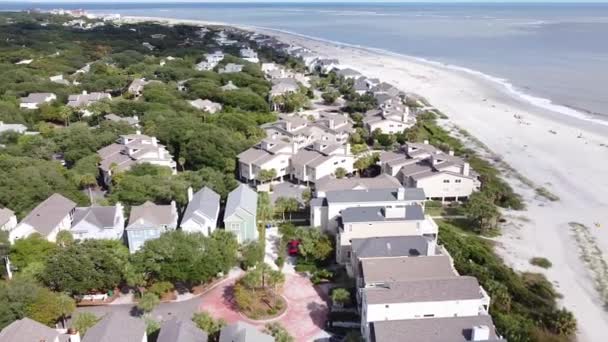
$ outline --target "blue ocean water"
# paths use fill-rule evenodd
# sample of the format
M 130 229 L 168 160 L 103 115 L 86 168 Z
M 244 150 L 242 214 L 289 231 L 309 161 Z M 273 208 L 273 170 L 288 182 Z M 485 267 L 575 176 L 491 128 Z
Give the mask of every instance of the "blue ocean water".
M 472 69 L 502 79 L 514 85 L 517 90 L 563 105 L 608 118 L 608 4 L 469 4 L 323 3 L 224 3 L 114 3 L 14 4 L 0 4 L 0 9 L 15 9 L 32 7 L 51 8 L 82 8 L 98 12 L 217 21 L 236 24 L 244 24 L 284 30 L 334 41 L 381 49 Z

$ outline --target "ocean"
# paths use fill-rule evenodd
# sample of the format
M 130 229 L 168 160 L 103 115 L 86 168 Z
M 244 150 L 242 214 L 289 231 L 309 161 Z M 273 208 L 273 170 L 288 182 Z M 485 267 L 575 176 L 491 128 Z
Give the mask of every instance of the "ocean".
M 337 42 L 383 50 L 449 65 L 501 83 L 507 91 L 539 105 L 548 107 L 565 106 L 597 119 L 608 119 L 608 4 L 449 4 L 393 3 L 137 3 L 74 3 L 52 4 L 3 3 L 0 8 L 5 10 L 29 8 L 82 8 L 95 12 L 205 20 L 272 28 Z

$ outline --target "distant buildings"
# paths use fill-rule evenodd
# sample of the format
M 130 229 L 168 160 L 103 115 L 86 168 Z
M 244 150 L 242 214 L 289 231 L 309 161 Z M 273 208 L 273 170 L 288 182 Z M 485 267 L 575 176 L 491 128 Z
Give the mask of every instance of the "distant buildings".
M 243 48 L 245 49 L 241 49 L 240 52 L 241 58 L 249 62 L 254 63 L 259 63 L 258 55 L 257 54 L 253 49 L 249 48 Z
M 232 63 L 228 63 L 222 68 L 220 68 L 218 72 L 221 74 L 224 73 L 237 73 L 242 71 L 244 66 L 244 65 Z
M 214 114 L 222 110 L 222 105 L 218 103 L 205 99 L 206 100 L 199 99 L 195 99 L 197 100 L 189 101 L 190 105 L 191 105 L 197 109 L 207 112 L 211 114 Z
M 93 114 L 87 110 L 87 107 L 92 104 L 104 100 L 111 100 L 111 95 L 107 93 L 101 92 L 96 92 L 88 93 L 84 91 L 80 94 L 69 95 L 68 100 L 67 106 L 77 109 L 82 111 L 84 118 Z
M 5 132 L 15 132 L 20 134 L 24 134 L 27 130 L 26 126 L 22 124 L 9 124 L 5 123 L 2 121 L 0 121 L 0 134 L 1 134 Z

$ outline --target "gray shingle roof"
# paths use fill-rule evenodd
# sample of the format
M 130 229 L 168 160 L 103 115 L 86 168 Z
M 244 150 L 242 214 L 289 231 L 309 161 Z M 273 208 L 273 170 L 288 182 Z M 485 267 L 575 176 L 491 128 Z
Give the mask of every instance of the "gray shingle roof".
M 229 194 L 227 199 L 225 211 L 224 218 L 226 218 L 232 215 L 236 212 L 238 208 L 241 208 L 255 217 L 257 213 L 257 193 L 248 186 L 244 184 L 240 184 L 238 187 Z
M 422 236 L 398 236 L 394 237 L 375 237 L 360 239 L 352 239 L 351 244 L 353 253 L 355 253 L 358 258 L 369 258 L 392 257 L 411 256 L 428 255 L 428 239 Z
M 346 223 L 351 222 L 369 222 L 392 221 L 417 220 L 424 220 L 425 218 L 422 206 L 415 204 L 413 205 L 406 205 L 405 208 L 396 208 L 398 209 L 402 209 L 402 216 L 398 217 L 386 217 L 386 211 L 384 207 L 353 207 L 347 208 L 341 211 L 342 222 Z
M 451 276 L 458 276 L 454 271 L 450 257 L 445 255 L 434 255 L 432 256 L 408 257 L 397 257 L 365 259 L 361 259 L 361 273 L 366 284 L 385 282 L 395 282 L 424 279 L 447 278 Z
M 467 342 L 472 341 L 472 329 L 476 326 L 487 326 L 490 330 L 490 339 L 479 342 L 492 341 L 507 341 L 497 337 L 496 332 L 491 317 L 487 315 L 480 315 L 480 316 L 419 319 L 383 321 L 374 322 L 370 324 L 371 338 L 371 342 L 388 342 L 403 341 L 409 338 L 415 337 L 415 342 Z
M 52 93 L 31 93 L 26 97 L 22 97 L 21 99 L 21 103 L 27 103 L 40 104 L 45 102 L 49 97 L 54 96 L 54 94 Z
M 369 189 L 394 189 L 402 186 L 396 178 L 386 174 L 383 174 L 376 177 L 370 178 L 359 178 L 355 177 L 351 178 L 336 179 L 331 177 L 324 177 L 316 181 L 315 187 L 317 192 L 321 192 L 358 189 L 362 190 Z
M 262 333 L 255 327 L 251 325 L 240 321 L 233 324 L 228 325 L 221 330 L 220 335 L 219 342 L 274 342 L 275 340 L 272 336 Z
M 137 342 L 142 341 L 143 337 L 146 333 L 146 326 L 143 319 L 134 318 L 124 314 L 112 313 L 107 315 L 94 326 L 88 329 L 84 337 L 82 338 L 82 342 Z
M 210 221 L 217 223 L 219 207 L 220 205 L 220 195 L 208 187 L 204 187 L 194 194 L 192 199 L 189 203 L 183 217 L 182 222 L 184 222 L 191 219 L 199 223 L 204 223 L 199 221 L 200 216 L 205 217 Z
M 57 193 L 55 193 L 42 202 L 29 213 L 21 222 L 21 224 L 28 224 L 43 236 L 47 236 L 76 206 L 76 203 Z
M 159 342 L 208 342 L 208 334 L 199 328 L 190 320 L 179 320 L 176 318 L 171 319 L 173 320 L 165 321 L 162 325 L 156 341 Z
M 173 205 L 157 205 L 148 201 L 139 206 L 133 206 L 131 209 L 128 227 L 127 225 L 126 230 L 146 229 L 151 227 L 170 226 L 174 227 L 177 219 L 177 214 L 173 209 Z
M 428 279 L 386 283 L 384 287 L 378 287 L 366 288 L 363 290 L 367 298 L 367 303 L 372 304 L 408 303 L 419 302 L 434 302 L 458 300 L 465 300 L 482 299 L 483 297 L 478 281 L 475 277 L 464 276 L 454 277 L 435 279 Z
M 371 189 L 369 190 L 351 190 L 331 191 L 327 192 L 326 197 L 329 202 L 367 202 L 390 201 L 397 201 L 397 189 Z M 422 201 L 426 199 L 423 188 L 405 188 L 405 194 L 404 201 Z
M 26 317 L 22 319 L 13 322 L 2 330 L 0 333 L 0 342 L 36 342 L 43 341 L 54 342 L 56 338 L 60 335 L 57 331 L 47 326 Z
M 8 222 L 10 218 L 14 215 L 14 212 L 11 210 L 7 208 L 0 208 L 0 226 L 3 225 Z
M 115 206 L 96 206 L 92 207 L 79 207 L 75 209 L 72 227 L 73 227 L 84 221 L 89 223 L 101 229 L 115 226 L 114 225 L 114 220 L 116 215 L 117 207 Z

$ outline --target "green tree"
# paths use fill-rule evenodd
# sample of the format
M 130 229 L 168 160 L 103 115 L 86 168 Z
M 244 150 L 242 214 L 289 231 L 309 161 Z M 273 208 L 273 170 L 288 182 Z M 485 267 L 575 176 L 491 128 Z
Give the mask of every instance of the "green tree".
M 306 206 L 309 206 L 310 201 L 312 198 L 312 192 L 310 188 L 307 188 L 303 190 L 301 194 L 301 197 Z
M 159 298 L 156 294 L 149 292 L 143 294 L 137 303 L 137 308 L 146 315 L 152 312 L 160 302 Z
M 280 197 L 276 199 L 275 204 L 275 210 L 282 215 L 282 220 L 285 221 L 285 213 L 288 212 L 290 213 L 290 220 L 291 218 L 291 213 L 296 212 L 299 208 L 299 204 L 297 200 L 297 199 L 290 197 Z
M 59 295 L 47 289 L 42 288 L 37 291 L 33 301 L 28 305 L 26 310 L 27 314 L 26 316 L 32 319 L 49 326 L 53 326 L 57 321 L 65 317 L 66 311 L 70 311 L 70 304 L 63 299 L 60 299 Z M 73 312 L 75 305 L 72 301 L 71 308 Z
M 210 341 L 213 342 L 218 341 L 220 332 L 222 328 L 227 324 L 223 319 L 215 320 L 208 312 L 202 311 L 203 312 L 198 312 L 193 315 L 192 320 L 200 329 L 208 333 Z
M 328 236 L 315 228 L 299 228 L 297 234 L 300 240 L 299 250 L 301 255 L 303 255 L 306 259 L 316 261 L 321 261 L 326 259 L 332 255 L 333 249 L 332 239 Z
M 334 289 L 331 296 L 332 300 L 335 304 L 342 305 L 349 304 L 351 300 L 350 292 L 347 290 L 343 288 L 337 288 L 335 289 Z
M 242 259 L 243 267 L 246 269 L 253 267 L 262 262 L 264 258 L 264 252 L 263 247 L 258 241 L 252 241 L 243 246 L 242 253 Z
M 260 222 L 264 225 L 272 218 L 273 213 L 273 209 L 269 194 L 266 192 L 259 192 L 258 195 L 257 216 Z
M 475 192 L 470 196 L 468 201 L 464 204 L 464 210 L 465 214 L 470 220 L 474 222 L 481 233 L 485 233 L 490 229 L 491 229 L 495 220 L 500 214 L 490 198 L 488 198 L 484 192 Z
M 167 293 L 173 290 L 174 287 L 172 283 L 164 281 L 160 281 L 162 282 L 157 282 L 153 284 L 148 288 L 148 292 L 149 292 L 155 295 L 160 298 L 161 297 Z
M 325 104 L 330 105 L 334 104 L 340 95 L 340 93 L 332 89 L 333 90 L 330 90 L 323 92 L 321 96 L 324 101 Z
M 65 294 L 60 294 L 57 299 L 58 310 L 60 314 L 60 319 L 64 328 L 66 327 L 66 319 L 74 312 L 76 308 L 76 304 L 73 298 Z
M 146 326 L 146 333 L 148 337 L 152 340 L 153 340 L 157 337 L 161 327 L 161 324 L 157 321 L 152 318 L 152 317 L 147 316 L 143 318 Z
M 334 171 L 336 178 L 341 179 L 347 176 L 347 170 L 341 167 L 339 167 Z
M 66 247 L 70 245 L 74 242 L 74 238 L 72 234 L 69 230 L 63 230 L 59 232 L 58 231 L 56 238 L 56 242 L 58 246 L 62 247 Z
M 292 342 L 296 340 L 289 334 L 289 333 L 286 329 L 277 322 L 272 322 L 274 323 L 267 323 L 265 326 L 264 331 L 265 333 L 270 335 L 274 338 L 276 342 Z
M 38 234 L 33 234 L 26 238 L 16 240 L 10 250 L 10 259 L 13 265 L 19 269 L 23 269 L 34 262 L 42 263 L 57 249 L 56 245 L 50 242 Z
M 277 177 L 277 173 L 275 169 L 263 169 L 258 172 L 257 179 L 259 181 L 262 183 L 266 183 L 271 181 Z
M 95 314 L 88 312 L 81 312 L 74 315 L 71 324 L 72 328 L 73 328 L 80 332 L 81 335 L 86 335 L 87 330 L 92 327 L 99 322 L 100 318 L 98 318 Z

